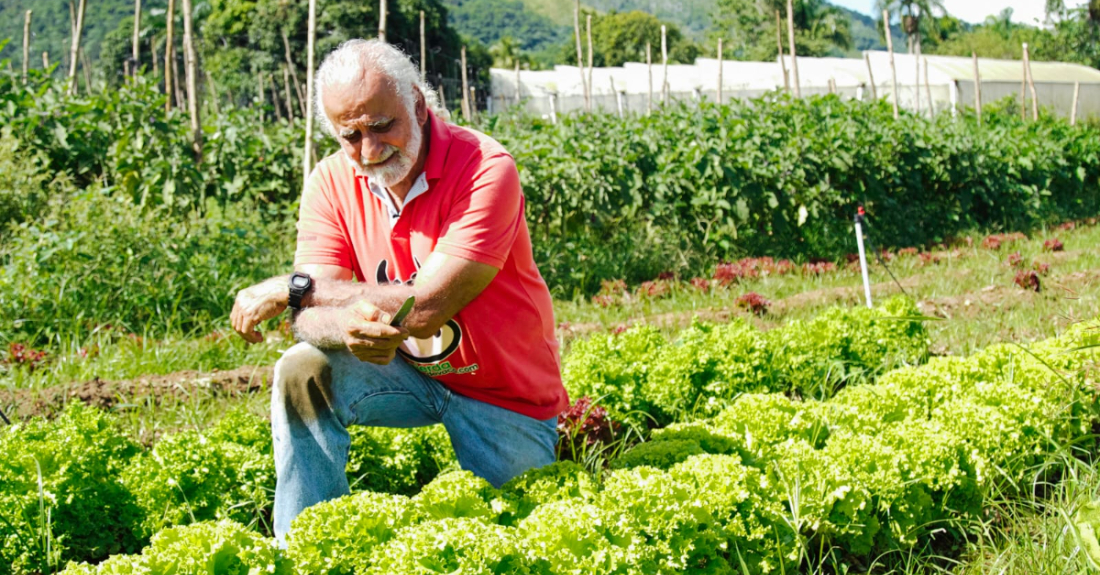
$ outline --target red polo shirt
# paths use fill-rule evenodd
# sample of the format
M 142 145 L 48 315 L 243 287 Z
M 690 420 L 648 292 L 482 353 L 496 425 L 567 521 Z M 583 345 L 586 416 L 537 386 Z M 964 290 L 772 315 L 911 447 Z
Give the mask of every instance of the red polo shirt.
M 323 159 L 312 172 L 301 200 L 295 265 L 314 264 L 334 265 L 351 269 L 358 281 L 385 284 L 410 282 L 433 251 L 487 264 L 500 270 L 488 287 L 448 322 L 433 339 L 408 339 L 398 353 L 409 363 L 457 393 L 539 419 L 557 416 L 569 403 L 561 378 L 551 296 L 533 260 L 531 240 L 524 215 L 524 198 L 513 158 L 498 142 L 476 131 L 446 123 L 430 114 L 430 141 L 424 172 L 428 190 L 408 200 L 392 224 L 387 207 L 370 191 L 366 177 L 357 175 L 341 151 Z

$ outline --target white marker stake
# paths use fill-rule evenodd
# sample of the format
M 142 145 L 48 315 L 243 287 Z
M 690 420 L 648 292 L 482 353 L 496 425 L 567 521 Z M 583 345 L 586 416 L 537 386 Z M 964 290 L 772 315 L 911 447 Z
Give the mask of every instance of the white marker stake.
M 857 244 L 864 289 L 868 308 L 873 308 L 872 302 L 867 264 L 862 231 L 863 210 L 861 206 L 855 218 L 855 229 L 857 237 Z

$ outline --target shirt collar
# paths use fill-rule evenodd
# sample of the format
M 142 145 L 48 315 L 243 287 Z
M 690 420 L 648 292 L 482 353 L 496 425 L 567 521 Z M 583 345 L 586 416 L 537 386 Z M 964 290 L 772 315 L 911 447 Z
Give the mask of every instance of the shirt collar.
M 429 110 L 430 131 L 428 157 L 425 162 L 424 173 L 428 180 L 437 180 L 442 177 L 447 154 L 453 137 L 451 132 L 450 125 L 436 116 L 433 111 Z
M 381 186 L 368 179 L 368 188 L 371 193 L 382 201 L 387 208 L 391 219 L 396 219 L 402 211 L 396 208 L 396 206 L 387 190 Z M 409 192 L 404 200 L 403 205 L 407 206 L 412 200 L 428 191 L 429 187 L 424 173 L 422 172 L 416 179 Z

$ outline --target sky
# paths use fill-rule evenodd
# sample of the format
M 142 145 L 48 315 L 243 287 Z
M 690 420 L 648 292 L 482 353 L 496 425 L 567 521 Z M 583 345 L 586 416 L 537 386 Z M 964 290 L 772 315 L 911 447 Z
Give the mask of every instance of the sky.
M 1004 8 L 1009 7 L 1013 8 L 1013 15 L 1012 20 L 1015 22 L 1035 25 L 1041 23 L 1045 18 L 1044 8 L 1045 0 L 943 0 L 943 4 L 950 15 L 971 23 L 982 23 L 987 16 L 999 14 Z M 873 15 L 875 0 L 829 0 L 831 2 L 868 15 Z M 1067 7 L 1082 6 L 1085 2 L 1081 0 L 1066 0 Z

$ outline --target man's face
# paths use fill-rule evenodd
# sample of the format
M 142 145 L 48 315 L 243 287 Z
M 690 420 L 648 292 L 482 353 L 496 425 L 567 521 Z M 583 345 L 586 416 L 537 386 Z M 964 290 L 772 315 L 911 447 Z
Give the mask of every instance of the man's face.
M 422 99 L 417 93 L 415 107 L 411 111 L 387 78 L 374 71 L 367 71 L 361 80 L 327 87 L 322 96 L 322 105 L 334 128 L 337 139 L 348 159 L 357 172 L 384 187 L 391 187 L 406 178 L 417 161 L 422 141 L 422 128 L 428 117 Z

